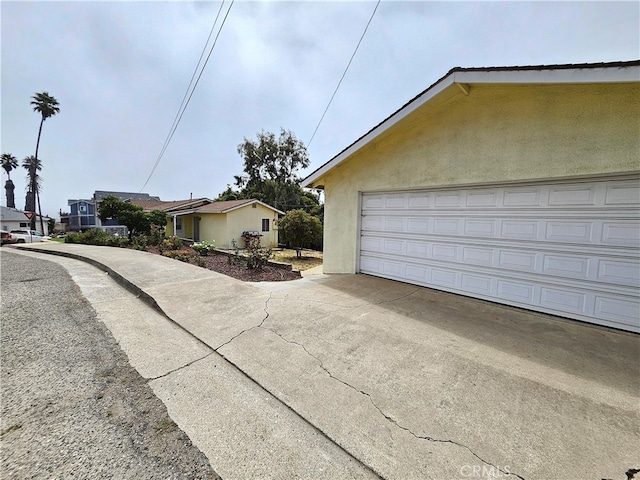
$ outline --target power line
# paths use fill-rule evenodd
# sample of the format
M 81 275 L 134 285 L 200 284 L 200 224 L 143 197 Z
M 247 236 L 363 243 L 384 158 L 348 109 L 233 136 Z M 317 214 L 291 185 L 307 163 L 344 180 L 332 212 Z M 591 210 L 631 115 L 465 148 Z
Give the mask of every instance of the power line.
M 225 0 L 223 0 L 218 11 L 217 15 L 201 54 L 182 101 L 160 153 L 150 173 L 139 193 L 141 193 L 147 185 L 159 164 L 173 136 L 177 129 L 203 73 L 215 47 L 223 27 L 226 21 L 235 0 L 232 0 L 230 5 L 219 28 L 213 43 L 197 78 L 194 85 L 193 82 L 203 57 L 205 51 L 208 44 L 225 2 Z
M 308 148 L 315 136 L 330 106 L 353 60 L 364 37 L 368 29 L 370 24 L 374 17 L 379 5 L 381 0 L 378 0 L 375 7 L 373 12 L 367 24 L 345 69 L 330 99 L 328 104 L 323 113 L 310 139 L 307 143 L 307 148 Z

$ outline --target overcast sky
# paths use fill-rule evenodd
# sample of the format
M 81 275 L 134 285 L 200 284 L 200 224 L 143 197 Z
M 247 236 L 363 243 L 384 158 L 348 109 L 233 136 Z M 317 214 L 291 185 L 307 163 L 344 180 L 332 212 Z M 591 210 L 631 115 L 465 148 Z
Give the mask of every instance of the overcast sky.
M 34 154 L 40 117 L 30 106 L 31 95 L 45 90 L 60 102 L 60 114 L 45 121 L 39 153 L 43 163 L 42 213 L 56 216 L 70 198 L 90 198 L 95 190 L 139 192 L 156 162 L 218 12 L 221 2 L 91 2 L 1 2 L 1 150 L 20 159 Z M 307 145 L 377 3 L 368 1 L 319 2 L 235 1 L 194 95 L 169 146 L 144 191 L 165 200 L 218 196 L 243 168 L 236 146 L 260 131 L 290 130 Z M 309 149 L 310 173 L 456 66 L 481 67 L 615 61 L 640 59 L 640 2 L 403 2 L 383 0 L 332 104 Z M 24 208 L 25 170 L 12 171 L 18 209 Z M 1 203 L 7 205 L 3 187 Z M 7 174 L 1 169 L 3 186 Z

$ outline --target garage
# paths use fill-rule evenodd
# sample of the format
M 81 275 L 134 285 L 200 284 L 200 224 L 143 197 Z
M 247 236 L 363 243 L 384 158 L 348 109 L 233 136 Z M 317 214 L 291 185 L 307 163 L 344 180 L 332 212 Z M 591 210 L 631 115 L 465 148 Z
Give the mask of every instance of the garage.
M 640 178 L 635 175 L 493 186 L 482 186 L 362 193 L 358 259 L 359 272 L 477 298 L 634 332 L 640 331 Z

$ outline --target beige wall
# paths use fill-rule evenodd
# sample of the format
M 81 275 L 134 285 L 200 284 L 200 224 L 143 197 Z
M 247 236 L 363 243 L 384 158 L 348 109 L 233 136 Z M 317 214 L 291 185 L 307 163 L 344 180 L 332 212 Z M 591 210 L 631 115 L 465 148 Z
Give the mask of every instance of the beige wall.
M 272 210 L 256 203 L 255 209 L 251 205 L 234 210 L 225 214 L 207 213 L 198 213 L 182 216 L 183 238 L 193 238 L 193 216 L 200 216 L 200 241 L 215 241 L 216 246 L 220 248 L 231 248 L 233 238 L 241 248 L 245 244 L 241 236 L 243 231 L 259 231 L 263 236 L 261 242 L 264 247 L 276 247 L 278 242 L 277 230 L 274 223 L 277 218 L 277 213 Z M 262 232 L 262 218 L 269 218 L 269 232 Z M 167 226 L 167 234 L 173 234 L 173 224 L 171 218 Z
M 503 86 L 472 86 L 467 97 L 455 85 L 416 111 L 316 181 L 316 185 L 325 185 L 324 271 L 328 273 L 354 273 L 356 268 L 359 192 L 441 186 L 522 181 L 640 171 L 640 84 Z
M 215 242 L 216 247 L 223 248 L 229 248 L 230 243 L 227 239 L 227 215 L 223 214 L 215 214 L 211 213 L 209 214 L 197 214 L 201 217 L 200 226 L 200 241 L 210 241 Z
M 278 242 L 277 231 L 274 223 L 278 217 L 276 212 L 271 209 L 259 204 L 253 204 L 257 206 L 254 208 L 250 205 L 232 211 L 228 213 L 228 242 L 229 246 L 232 238 L 235 238 L 239 246 L 243 246 L 244 242 L 241 236 L 243 231 L 258 231 L 263 235 L 261 239 L 261 245 L 265 247 L 276 247 Z M 262 232 L 262 219 L 269 219 L 269 232 Z

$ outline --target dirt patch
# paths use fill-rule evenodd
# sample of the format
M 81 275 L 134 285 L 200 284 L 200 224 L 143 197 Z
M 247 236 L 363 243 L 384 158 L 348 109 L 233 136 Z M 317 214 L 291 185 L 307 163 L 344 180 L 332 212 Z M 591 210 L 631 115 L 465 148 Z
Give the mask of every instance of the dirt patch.
M 248 269 L 245 263 L 240 259 L 220 253 L 216 253 L 206 256 L 199 256 L 198 253 L 190 248 L 186 248 L 179 250 L 185 254 L 181 255 L 183 260 L 187 260 L 191 263 L 213 271 L 227 275 L 240 280 L 250 282 L 260 282 L 289 281 L 302 278 L 298 268 L 294 265 L 292 270 L 267 265 L 259 269 Z M 277 258 L 271 258 L 277 262 L 290 263 L 288 261 Z M 151 253 L 160 254 L 157 249 L 146 249 Z M 289 250 L 289 252 L 293 252 L 293 256 L 295 256 L 295 250 Z M 320 257 L 320 264 L 323 262 Z
M 274 256 L 273 260 L 279 262 L 287 263 L 291 264 L 293 269 L 303 271 L 323 264 L 323 253 L 318 251 L 302 249 L 301 258 L 298 258 L 295 250 L 289 249 L 274 251 Z

